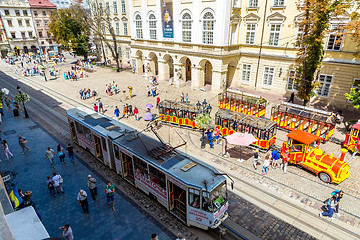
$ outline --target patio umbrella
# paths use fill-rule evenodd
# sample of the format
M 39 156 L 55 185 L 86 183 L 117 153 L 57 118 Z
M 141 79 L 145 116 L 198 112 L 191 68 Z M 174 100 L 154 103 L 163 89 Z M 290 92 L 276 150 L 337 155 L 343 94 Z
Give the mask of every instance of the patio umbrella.
M 248 146 L 253 143 L 257 141 L 257 140 L 252 134 L 246 133 L 242 133 L 236 132 L 232 134 L 225 137 L 227 140 L 229 144 L 231 144 L 241 146 Z M 240 157 L 238 161 L 243 161 L 241 158 L 241 150 L 240 152 Z
M 153 108 L 153 105 L 151 104 L 146 104 L 146 108 Z

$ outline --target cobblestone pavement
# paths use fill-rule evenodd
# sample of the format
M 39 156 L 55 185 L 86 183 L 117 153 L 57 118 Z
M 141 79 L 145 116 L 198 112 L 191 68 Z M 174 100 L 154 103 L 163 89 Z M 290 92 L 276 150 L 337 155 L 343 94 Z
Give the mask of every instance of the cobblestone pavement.
M 102 179 L 91 170 L 86 167 L 79 161 L 74 165 L 66 158 L 67 164 L 61 165 L 58 158 L 55 159 L 55 171 L 63 177 L 64 181 L 64 194 L 57 194 L 56 198 L 50 195 L 45 181 L 47 176 L 52 174 L 52 170 L 48 161 L 45 157 L 45 150 L 49 146 L 55 149 L 58 143 L 31 120 L 20 117 L 14 118 L 11 112 L 5 109 L 5 116 L 1 125 L 2 135 L 2 139 L 6 139 L 9 144 L 10 150 L 15 156 L 7 161 L 2 150 L 0 156 L 1 157 L 0 168 L 2 171 L 9 170 L 17 172 L 16 182 L 18 189 L 31 190 L 33 193 L 32 199 L 37 205 L 36 209 L 41 216 L 44 225 L 50 236 L 61 236 L 61 232 L 58 227 L 68 223 L 72 228 L 74 233 L 75 239 L 137 239 L 141 240 L 146 239 L 150 239 L 150 235 L 154 232 L 158 233 L 159 239 L 175 239 L 174 235 L 158 225 L 151 216 L 144 214 L 117 192 L 115 195 L 115 204 L 116 212 L 113 212 L 111 208 L 106 208 L 106 199 L 104 191 L 105 187 L 105 179 Z M 87 185 L 87 174 L 91 174 L 96 178 L 99 191 L 96 202 L 92 200 Z M 88 195 L 89 208 L 90 214 L 84 214 L 76 199 L 78 193 L 80 189 L 84 189 Z M 21 134 L 26 137 L 28 141 L 27 146 L 32 150 L 23 155 L 17 141 L 17 134 Z
M 360 196 L 359 192 L 360 188 L 360 167 L 359 156 L 353 160 L 349 160 L 349 155 L 346 156 L 346 160 L 350 163 L 350 170 L 352 174 L 346 181 L 337 186 L 322 183 L 318 178 L 310 173 L 295 167 L 289 167 L 289 172 L 286 176 L 278 169 L 270 169 L 270 173 L 266 177 L 259 174 L 259 169 L 256 173 L 252 168 L 251 150 L 243 148 L 242 159 L 246 160 L 240 164 L 237 160 L 239 151 L 235 148 L 229 158 L 221 158 L 217 155 L 221 152 L 221 147 L 216 145 L 211 154 L 198 148 L 200 135 L 198 133 L 186 130 L 175 129 L 190 142 L 180 149 L 185 152 L 195 153 L 204 157 L 204 160 L 210 162 L 215 161 L 227 167 L 236 174 L 240 174 L 246 176 L 249 180 L 261 183 L 277 193 L 285 195 L 289 198 L 306 204 L 313 207 L 315 211 L 320 211 L 322 204 L 321 202 L 326 199 L 333 190 L 340 188 L 344 190 L 346 195 L 341 204 L 341 208 L 344 212 L 339 219 L 340 220 L 354 226 L 358 226 L 359 222 L 359 210 Z M 66 81 L 62 78 L 44 83 L 41 78 L 27 78 L 37 81 L 41 81 L 44 85 L 63 93 L 75 99 L 79 99 L 78 89 L 83 88 L 87 88 L 96 89 L 107 109 L 106 115 L 113 116 L 112 112 L 116 104 L 121 108 L 124 103 L 130 103 L 140 109 L 140 115 L 144 114 L 146 102 L 155 105 L 156 101 L 153 97 L 146 97 L 146 87 L 149 82 L 139 75 L 135 75 L 129 72 L 115 73 L 108 69 L 96 68 L 96 73 L 90 73 L 88 77 L 75 82 Z M 206 98 L 213 106 L 217 106 L 216 101 L 218 97 L 214 93 L 191 89 L 187 86 L 180 88 L 168 85 L 167 82 L 160 82 L 158 87 L 161 99 L 177 99 L 181 92 L 189 92 L 191 102 L 201 101 Z M 121 93 L 114 96 L 107 96 L 105 93 L 105 84 L 116 80 L 121 91 L 127 89 L 127 85 L 134 88 L 134 98 L 126 101 L 124 97 L 129 95 Z M 340 154 L 340 146 L 333 143 L 327 143 L 322 145 L 322 149 L 329 153 L 334 152 L 335 156 Z M 175 146 L 178 140 L 168 127 L 160 130 L 163 136 L 168 136 L 168 141 Z M 121 119 L 124 123 L 131 124 L 139 128 L 143 128 L 147 122 L 141 121 L 137 122 L 132 118 L 127 119 Z M 286 138 L 286 133 L 282 131 L 278 131 L 277 138 L 277 144 L 280 145 Z M 336 131 L 336 136 L 341 139 L 346 135 L 341 131 Z M 89 99 L 82 102 L 91 106 L 94 100 Z M 68 71 L 69 66 L 63 65 L 59 68 Z M 269 108 L 266 115 L 270 114 Z M 65 106 L 58 106 L 59 109 Z

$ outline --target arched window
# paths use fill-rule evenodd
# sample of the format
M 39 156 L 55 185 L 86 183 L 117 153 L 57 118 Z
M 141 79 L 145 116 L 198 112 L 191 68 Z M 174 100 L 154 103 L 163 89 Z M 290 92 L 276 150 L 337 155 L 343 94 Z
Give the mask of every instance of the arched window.
M 208 12 L 204 14 L 203 19 L 203 33 L 202 42 L 205 44 L 213 44 L 213 39 L 214 21 L 214 17 L 212 13 L 210 12 Z
M 155 40 L 157 39 L 156 28 L 156 18 L 154 14 L 151 14 L 149 17 L 149 24 L 150 38 L 151 40 Z
M 189 13 L 184 13 L 182 17 L 182 38 L 183 42 L 191 42 L 191 34 L 192 22 L 191 17 Z
M 136 36 L 138 39 L 142 39 L 143 38 L 142 25 L 142 20 L 140 15 L 138 15 L 140 14 L 136 15 L 135 20 Z

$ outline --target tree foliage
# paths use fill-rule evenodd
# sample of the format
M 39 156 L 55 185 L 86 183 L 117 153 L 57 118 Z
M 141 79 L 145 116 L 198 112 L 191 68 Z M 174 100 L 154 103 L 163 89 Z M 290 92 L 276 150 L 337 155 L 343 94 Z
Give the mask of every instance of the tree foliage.
M 207 129 L 209 126 L 211 122 L 211 118 L 210 114 L 206 113 L 200 113 L 195 119 L 195 124 L 201 128 L 202 129 Z
M 329 29 L 331 18 L 344 14 L 346 9 L 350 7 L 351 0 L 305 0 L 299 7 L 303 10 L 304 14 L 300 22 L 298 22 L 298 26 L 302 33 L 297 39 L 296 45 L 299 49 L 296 61 L 296 73 L 293 77 L 296 84 L 297 96 L 302 99 L 305 105 L 309 102 L 311 97 L 315 95 L 314 90 L 317 88 L 318 84 L 315 80 L 316 74 L 320 68 L 324 54 L 324 40 Z
M 358 44 L 358 48 L 357 53 L 358 55 L 360 52 L 360 48 L 359 50 L 360 44 L 360 12 L 359 14 L 360 6 L 360 1 L 358 0 L 356 1 L 354 1 L 353 4 L 352 11 L 350 15 L 351 20 L 347 25 L 346 27 L 347 35 L 351 37 L 351 39 L 357 43 Z
M 354 87 L 356 88 L 352 88 L 349 94 L 345 94 L 345 96 L 350 102 L 351 100 L 351 102 L 354 107 L 354 108 L 359 109 L 360 109 L 360 88 L 358 87 Z
M 89 49 L 89 37 L 90 31 L 89 27 L 87 23 L 90 18 L 89 13 L 83 8 L 79 4 L 69 6 L 71 7 L 67 9 L 59 9 L 54 11 L 50 18 L 49 31 L 53 36 L 55 41 L 66 46 L 67 47 L 72 49 L 78 55 L 82 56 L 87 57 Z
M 30 98 L 28 94 L 24 93 L 18 93 L 18 94 L 14 96 L 14 100 L 19 103 L 25 103 L 31 100 L 30 99 Z

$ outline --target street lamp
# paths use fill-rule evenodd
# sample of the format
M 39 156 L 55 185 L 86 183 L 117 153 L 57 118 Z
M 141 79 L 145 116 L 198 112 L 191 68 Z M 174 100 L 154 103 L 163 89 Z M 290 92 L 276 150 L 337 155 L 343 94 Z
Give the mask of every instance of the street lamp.
M 205 98 L 204 101 L 202 103 L 203 111 L 205 111 L 207 107 L 207 103 Z
M 200 111 L 201 103 L 198 101 L 196 104 L 197 110 Z
M 25 118 L 29 118 L 29 116 L 25 106 L 24 99 L 24 98 L 21 91 L 21 88 L 18 84 L 17 86 L 17 90 L 18 90 L 22 100 L 21 101 L 23 105 L 25 116 Z

